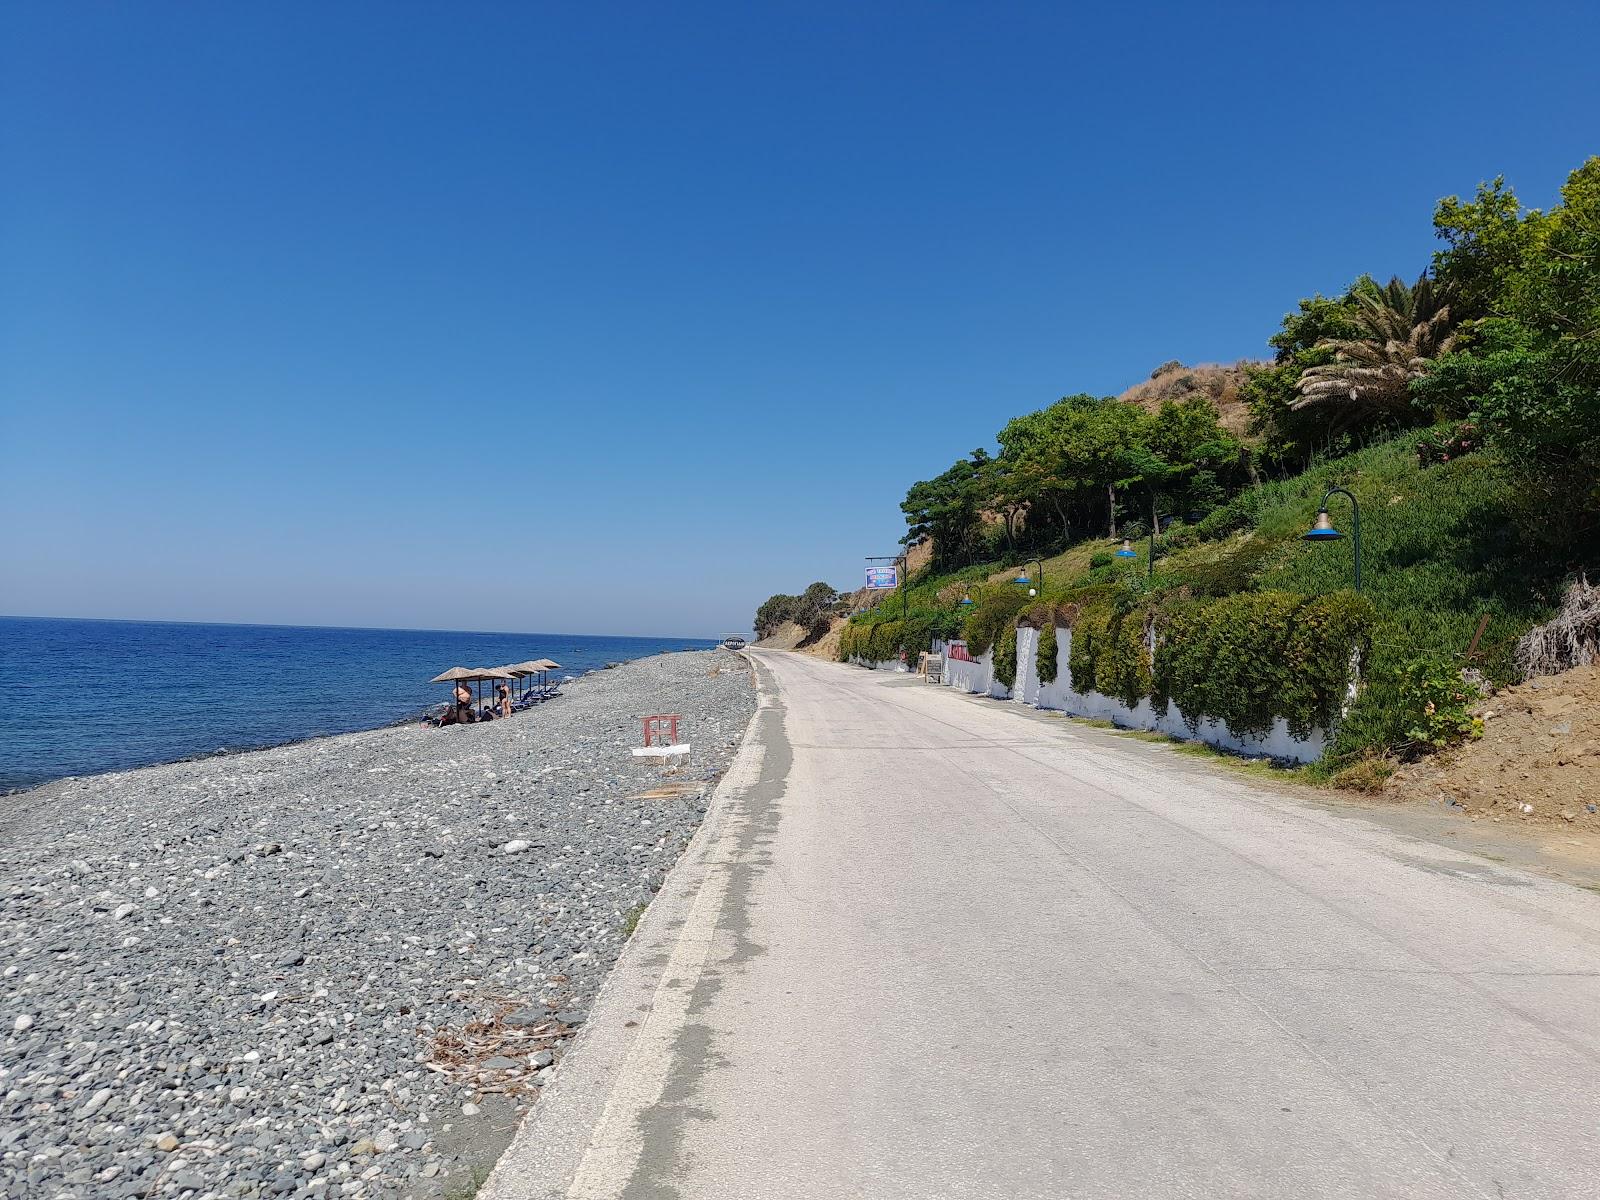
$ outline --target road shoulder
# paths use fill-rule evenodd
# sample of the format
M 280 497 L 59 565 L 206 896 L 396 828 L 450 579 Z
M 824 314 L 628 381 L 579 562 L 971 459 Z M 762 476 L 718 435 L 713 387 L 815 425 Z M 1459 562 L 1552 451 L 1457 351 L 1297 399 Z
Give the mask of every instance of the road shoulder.
M 671 1155 L 670 1131 L 659 1126 L 673 1118 L 667 1092 L 692 1040 L 692 1015 L 721 952 L 716 945 L 732 893 L 747 881 L 752 818 L 746 801 L 777 784 L 787 758 L 782 729 L 782 709 L 773 672 L 751 657 L 758 688 L 758 705 L 730 768 L 714 792 L 703 825 L 649 906 L 594 1004 L 583 1032 L 478 1194 L 484 1200 L 554 1200 L 558 1197 L 616 1197 L 623 1193 L 644 1159 Z

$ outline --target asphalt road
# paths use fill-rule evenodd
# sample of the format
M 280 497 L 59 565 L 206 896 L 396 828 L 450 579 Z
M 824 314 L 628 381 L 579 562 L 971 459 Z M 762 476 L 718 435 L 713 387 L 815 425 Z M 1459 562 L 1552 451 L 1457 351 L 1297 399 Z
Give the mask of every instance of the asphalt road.
M 1171 751 L 901 678 L 774 652 L 757 655 L 769 693 L 700 836 L 640 928 L 579 1045 L 483 1194 L 501 1198 L 1082 1197 L 1600 1197 L 1600 896 L 1426 843 L 1192 766 Z

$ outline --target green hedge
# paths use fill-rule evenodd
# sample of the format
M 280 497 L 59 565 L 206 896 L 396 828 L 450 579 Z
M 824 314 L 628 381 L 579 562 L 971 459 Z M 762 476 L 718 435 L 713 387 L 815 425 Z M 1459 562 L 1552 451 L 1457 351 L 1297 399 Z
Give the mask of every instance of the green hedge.
M 1207 717 L 1224 721 L 1235 734 L 1266 734 L 1281 715 L 1294 736 L 1304 739 L 1315 726 L 1330 729 L 1336 724 L 1347 693 L 1352 649 L 1365 656 L 1373 608 L 1363 598 L 1347 591 L 1312 598 L 1285 592 L 1243 593 L 1202 604 L 1184 606 L 1168 614 L 1161 627 L 1153 670 L 1156 700 L 1172 699 L 1192 729 Z
M 1036 655 L 1036 673 L 1041 684 L 1049 684 L 1056 680 L 1058 673 L 1058 641 L 1054 624 L 1050 623 L 1041 630 Z
M 1244 593 L 1208 602 L 1186 601 L 1166 608 L 1146 604 L 1120 610 L 1104 600 L 1081 611 L 1075 620 L 1069 661 L 1074 686 L 1083 692 L 1091 687 L 1132 707 L 1148 696 L 1159 711 L 1171 699 L 1192 729 L 1206 719 L 1222 720 L 1238 735 L 1266 734 L 1280 715 L 1296 737 L 1305 737 L 1314 726 L 1329 729 L 1336 723 L 1348 688 L 1351 651 L 1366 654 L 1372 606 L 1349 591 L 1313 598 L 1288 593 Z M 1152 624 L 1157 637 L 1153 661 L 1148 647 Z
M 1015 686 L 1018 661 L 1016 650 L 1016 633 L 1014 625 L 1008 633 L 1002 633 L 995 642 L 993 663 L 995 679 L 1009 689 Z
M 978 657 L 1014 633 L 1017 615 L 1030 605 L 1031 599 L 1024 590 L 1014 585 L 1005 584 L 977 591 L 974 606 L 967 612 L 962 625 L 962 635 L 971 654 Z
M 845 625 L 841 633 L 837 657 L 841 662 L 857 657 L 874 662 L 896 660 L 903 651 L 913 663 L 920 653 L 929 649 L 934 639 L 952 637 L 956 631 L 956 618 L 946 613 L 912 610 L 905 619 L 877 619 L 853 621 Z

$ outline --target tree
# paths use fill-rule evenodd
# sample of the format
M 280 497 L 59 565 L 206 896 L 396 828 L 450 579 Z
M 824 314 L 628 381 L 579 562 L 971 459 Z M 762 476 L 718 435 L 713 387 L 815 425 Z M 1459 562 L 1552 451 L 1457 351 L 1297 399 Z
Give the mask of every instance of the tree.
M 1491 182 L 1480 184 L 1473 200 L 1467 203 L 1452 195 L 1439 202 L 1433 220 L 1436 234 L 1447 246 L 1433 255 L 1434 277 L 1447 282 L 1454 293 L 1459 317 L 1469 320 L 1504 313 L 1499 311 L 1539 239 L 1542 216 L 1537 210 L 1524 214 L 1514 193 L 1500 176 Z
M 1441 203 L 1434 224 L 1449 246 L 1437 256 L 1438 269 L 1447 284 L 1469 290 L 1482 316 L 1471 325 L 1461 349 L 1442 358 L 1411 387 L 1418 400 L 1440 412 L 1478 415 L 1489 437 L 1522 471 L 1530 492 L 1587 520 L 1600 517 L 1600 157 L 1593 157 L 1573 171 L 1561 191 L 1561 204 L 1548 212 L 1520 212 L 1513 193 L 1499 180 L 1483 186 L 1469 205 L 1452 198 Z
M 1199 508 L 1211 509 L 1223 498 L 1223 480 L 1239 474 L 1244 449 L 1237 439 L 1220 425 L 1217 407 L 1206 397 L 1197 396 L 1180 402 L 1168 401 L 1146 419 L 1140 440 L 1147 453 L 1142 469 L 1151 497 L 1151 524 L 1158 522 L 1156 497 L 1164 494 L 1182 519 L 1188 520 Z
M 765 638 L 787 621 L 791 619 L 800 601 L 799 597 L 787 594 L 775 594 L 762 603 L 757 609 L 753 622 L 753 628 L 759 638 Z
M 791 619 L 806 629 L 808 633 L 814 636 L 826 631 L 840 599 L 839 593 L 829 584 L 819 581 L 809 585 L 797 599 Z
M 1322 414 L 1297 410 L 1299 380 L 1307 370 L 1332 363 L 1336 357 L 1328 342 L 1357 337 L 1362 332 L 1354 316 L 1355 294 L 1378 290 L 1369 276 L 1362 276 L 1337 300 L 1318 294 L 1298 301 L 1296 311 L 1284 315 L 1278 332 L 1267 340 L 1274 353 L 1274 363 L 1246 367 L 1240 393 L 1251 414 L 1249 432 L 1256 438 L 1255 461 L 1267 469 L 1288 472 L 1304 470 L 1315 450 L 1328 450 L 1333 437 Z
M 908 527 L 905 544 L 932 537 L 935 555 L 940 565 L 970 560 L 976 543 L 976 533 L 992 479 L 987 469 L 992 457 L 981 447 L 933 479 L 913 483 L 901 505 Z
M 1456 343 L 1447 287 L 1439 286 L 1426 273 L 1410 286 L 1395 276 L 1381 291 L 1355 291 L 1351 314 L 1360 332 L 1356 337 L 1330 338 L 1318 345 L 1333 352 L 1335 361 L 1305 370 L 1297 383 L 1300 398 L 1292 406 L 1294 410 L 1324 412 L 1333 426 L 1354 424 L 1366 418 L 1415 420 L 1409 381 L 1423 373 L 1430 361 L 1450 351 Z

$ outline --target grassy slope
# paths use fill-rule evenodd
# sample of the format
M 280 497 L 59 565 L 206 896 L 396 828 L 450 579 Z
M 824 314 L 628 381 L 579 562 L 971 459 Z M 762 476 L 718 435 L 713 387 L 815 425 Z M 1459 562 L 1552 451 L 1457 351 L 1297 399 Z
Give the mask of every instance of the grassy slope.
M 1351 586 L 1353 540 L 1314 544 L 1303 541 L 1326 487 L 1337 484 L 1354 492 L 1361 505 L 1364 591 L 1380 614 L 1367 675 L 1381 694 L 1398 665 L 1423 653 L 1464 654 L 1482 615 L 1491 617 L 1476 660 L 1493 682 L 1511 679 L 1510 655 L 1517 637 L 1550 614 L 1558 598 L 1567 564 L 1547 560 L 1519 532 L 1515 486 L 1493 458 L 1481 453 L 1423 470 L 1417 464 L 1414 433 L 1320 464 L 1297 478 L 1257 485 L 1210 519 L 1159 546 L 1154 586 L 1159 592 L 1187 585 L 1201 595 L 1269 589 L 1321 595 Z M 1139 558 L 1090 570 L 1090 556 L 1116 548 L 1117 542 L 1096 538 L 1045 559 L 1046 600 L 1060 598 L 1088 584 L 1111 582 L 1146 572 L 1146 542 L 1137 543 Z M 948 574 L 923 573 L 910 588 L 912 608 L 950 608 L 973 584 L 1003 585 L 1018 569 L 988 562 Z M 1336 496 L 1329 507 L 1336 528 L 1352 531 L 1348 501 Z M 899 595 L 884 600 L 884 616 L 899 616 Z M 1360 735 L 1369 743 L 1378 737 L 1379 723 Z

